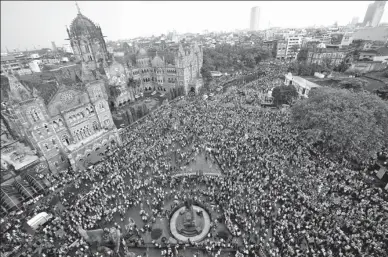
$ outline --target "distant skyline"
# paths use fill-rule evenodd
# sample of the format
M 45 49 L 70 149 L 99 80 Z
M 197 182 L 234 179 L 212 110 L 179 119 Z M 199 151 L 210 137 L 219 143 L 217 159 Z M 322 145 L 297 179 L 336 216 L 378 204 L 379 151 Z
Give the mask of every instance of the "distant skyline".
M 248 29 L 250 22 L 250 12 L 252 7 L 260 6 L 260 29 L 267 29 L 269 22 L 272 27 L 289 27 L 328 26 L 338 21 L 338 25 L 346 25 L 350 23 L 353 17 L 360 17 L 361 23 L 370 1 L 278 1 L 274 2 L 264 1 L 199 1 L 168 1 L 164 2 L 140 1 L 127 2 L 123 1 L 77 1 L 82 13 L 96 23 L 100 25 L 107 40 L 127 39 L 142 36 L 148 36 L 164 34 L 175 29 L 179 34 L 188 32 L 199 33 L 205 30 L 212 31 L 228 31 L 238 29 Z M 77 9 L 74 1 L 1 1 L 1 51 L 6 52 L 6 47 L 11 51 L 16 48 L 21 50 L 47 47 L 51 49 L 51 42 L 54 41 L 58 47 L 68 43 L 66 29 L 77 15 Z M 388 14 L 386 10 L 380 22 L 388 22 Z

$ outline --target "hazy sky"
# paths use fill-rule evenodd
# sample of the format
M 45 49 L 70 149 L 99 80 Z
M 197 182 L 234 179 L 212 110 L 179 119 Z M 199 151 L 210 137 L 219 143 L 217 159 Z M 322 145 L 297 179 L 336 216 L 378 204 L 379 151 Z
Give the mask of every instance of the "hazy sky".
M 270 22 L 271 26 L 288 27 L 299 27 L 317 25 L 330 25 L 337 21 L 339 25 L 347 25 L 353 17 L 358 16 L 360 23 L 363 19 L 368 5 L 371 1 L 286 1 L 282 2 L 278 1 L 269 2 L 253 1 L 213 1 L 152 2 L 98 1 L 78 1 L 82 13 L 93 21 L 99 24 L 108 40 L 126 39 L 132 37 L 158 35 L 174 29 L 179 33 L 190 32 L 201 32 L 206 29 L 210 31 L 216 31 L 249 28 L 250 8 L 254 6 L 260 6 L 260 28 L 267 28 Z M 2 53 L 7 46 L 10 51 L 15 48 L 22 50 L 46 47 L 51 47 L 51 41 L 55 42 L 58 47 L 68 42 L 65 26 L 69 26 L 78 13 L 74 2 L 70 1 L 1 1 L 1 47 Z M 381 22 L 388 22 L 388 15 L 386 10 Z

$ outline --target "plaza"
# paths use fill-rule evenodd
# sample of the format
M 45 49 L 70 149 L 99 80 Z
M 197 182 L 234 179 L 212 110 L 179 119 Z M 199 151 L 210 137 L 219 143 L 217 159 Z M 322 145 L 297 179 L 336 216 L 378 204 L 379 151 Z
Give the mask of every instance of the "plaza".
M 326 256 L 354 256 L 367 251 L 372 256 L 379 256 L 383 251 L 385 225 L 379 222 L 387 199 L 381 189 L 373 184 L 369 174 L 360 174 L 328 159 L 307 146 L 291 126 L 288 111 L 247 105 L 245 96 L 239 93 L 237 86 L 252 90 L 265 91 L 270 89 L 272 81 L 281 74 L 286 74 L 284 66 L 270 67 L 262 66 L 266 74 L 245 83 L 239 83 L 216 95 L 212 101 L 203 100 L 200 96 L 192 96 L 168 105 L 163 105 L 120 133 L 123 147 L 109 150 L 102 160 L 84 170 L 74 171 L 70 169 L 49 178 L 53 185 L 51 194 L 34 205 L 27 217 L 14 215 L 13 223 L 21 229 L 13 228 L 3 235 L 7 246 L 19 246 L 21 250 L 20 256 L 99 256 L 115 251 L 114 243 L 120 243 L 116 255 L 125 256 L 230 256 L 238 256 L 254 254 L 261 256 Z M 113 228 L 121 233 L 120 238 L 111 238 L 109 242 L 101 241 L 100 245 L 85 241 L 77 228 L 100 233 Z M 370 226 L 359 222 L 359 216 L 366 212 L 365 205 L 353 205 L 347 190 L 351 186 L 359 199 L 368 199 L 368 195 L 374 195 L 375 206 L 369 208 Z M 54 218 L 35 231 L 25 230 L 24 222 L 40 212 L 55 213 Z M 362 230 L 374 238 L 373 247 L 362 247 L 365 237 L 353 238 L 349 248 L 344 235 L 355 234 Z M 193 202 L 193 211 L 188 214 L 184 206 L 188 200 Z M 335 238 L 339 243 L 334 242 L 329 238 Z

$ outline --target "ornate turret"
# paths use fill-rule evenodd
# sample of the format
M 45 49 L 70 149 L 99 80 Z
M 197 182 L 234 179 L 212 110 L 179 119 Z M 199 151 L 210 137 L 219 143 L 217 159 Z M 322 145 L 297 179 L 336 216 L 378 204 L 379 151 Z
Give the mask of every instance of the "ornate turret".
M 72 22 L 69 30 L 67 27 L 67 33 L 68 33 L 70 42 L 76 57 L 79 61 L 84 61 L 109 62 L 109 55 L 106 46 L 103 34 L 102 33 L 101 28 L 88 18 L 82 14 L 78 5 L 76 4 L 78 13 L 76 17 Z

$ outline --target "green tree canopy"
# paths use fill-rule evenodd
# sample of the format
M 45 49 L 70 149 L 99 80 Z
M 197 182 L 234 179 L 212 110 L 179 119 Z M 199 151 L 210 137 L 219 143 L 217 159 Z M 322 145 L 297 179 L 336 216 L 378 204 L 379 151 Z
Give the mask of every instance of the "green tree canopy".
M 308 54 L 308 49 L 304 47 L 305 48 L 301 48 L 297 56 L 297 60 L 299 61 L 303 61 L 303 62 L 307 60 Z
M 296 89 L 293 85 L 289 86 L 284 85 L 276 87 L 275 87 L 272 92 L 272 95 L 274 99 L 274 103 L 277 105 L 286 104 L 290 104 L 293 100 L 294 99 L 298 97 L 298 94 Z
M 352 90 L 358 92 L 356 91 L 361 91 L 363 89 L 364 83 L 361 81 L 357 79 L 347 79 L 345 80 L 344 80 L 339 83 L 339 87 L 345 89 Z
M 267 59 L 271 56 L 271 53 L 266 50 L 261 49 L 259 46 L 233 46 L 226 44 L 221 45 L 213 49 L 209 48 L 204 49 L 203 68 L 210 71 L 217 70 L 223 72 L 232 72 L 238 70 L 250 70 L 256 68 L 256 67 L 260 61 Z
M 292 115 L 293 125 L 301 131 L 309 142 L 331 157 L 340 160 L 344 159 L 353 163 L 360 164 L 372 157 L 384 146 L 388 146 L 388 104 L 377 96 L 364 92 L 357 93 L 343 89 L 337 89 L 326 87 L 321 87 L 311 92 L 308 99 L 299 102 L 292 107 Z

